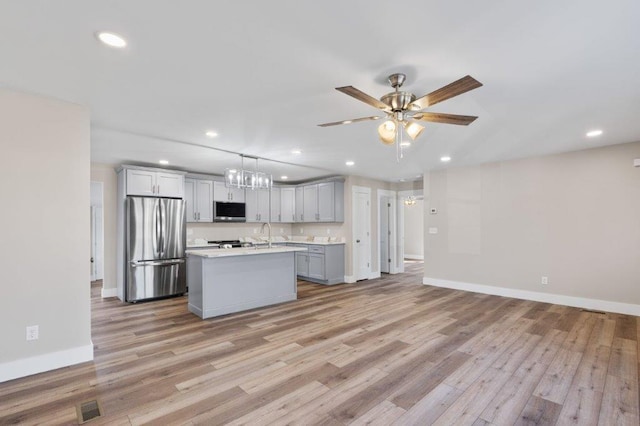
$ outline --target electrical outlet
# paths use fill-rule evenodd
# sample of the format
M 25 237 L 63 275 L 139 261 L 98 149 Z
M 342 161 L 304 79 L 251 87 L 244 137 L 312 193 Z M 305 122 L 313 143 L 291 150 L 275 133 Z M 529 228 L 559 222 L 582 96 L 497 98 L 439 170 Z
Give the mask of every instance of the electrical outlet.
M 300 228 L 299 231 L 300 234 L 303 234 L 304 233 L 303 228 Z
M 437 214 L 437 209 L 435 208 L 431 208 L 430 210 L 430 214 Z
M 327 235 L 330 235 L 331 233 L 331 232 L 330 228 L 327 228 Z
M 280 228 L 280 234 L 284 234 L 284 228 Z
M 542 276 L 541 279 L 541 284 L 543 285 L 547 285 L 548 283 L 548 277 L 546 276 Z
M 257 234 L 258 233 L 258 229 L 257 228 L 253 228 L 253 234 Z
M 39 336 L 39 328 L 38 324 L 33 326 L 27 326 L 26 329 L 26 340 L 29 341 L 34 340 L 38 340 Z

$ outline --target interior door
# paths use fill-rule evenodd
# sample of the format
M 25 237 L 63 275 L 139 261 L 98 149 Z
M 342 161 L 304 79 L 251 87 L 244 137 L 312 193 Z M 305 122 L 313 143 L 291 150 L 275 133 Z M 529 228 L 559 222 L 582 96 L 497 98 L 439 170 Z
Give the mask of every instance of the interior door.
M 389 197 L 384 196 L 380 200 L 380 225 L 379 229 L 380 251 L 380 271 L 383 273 L 390 273 L 390 228 L 389 223 L 390 213 L 389 215 L 390 206 Z
M 354 228 L 353 235 L 354 239 L 353 243 L 354 269 L 354 275 L 356 280 L 368 279 L 370 275 L 371 267 L 370 259 L 371 255 L 370 228 L 370 192 L 356 190 L 355 193 L 353 211 L 354 218 L 353 223 Z

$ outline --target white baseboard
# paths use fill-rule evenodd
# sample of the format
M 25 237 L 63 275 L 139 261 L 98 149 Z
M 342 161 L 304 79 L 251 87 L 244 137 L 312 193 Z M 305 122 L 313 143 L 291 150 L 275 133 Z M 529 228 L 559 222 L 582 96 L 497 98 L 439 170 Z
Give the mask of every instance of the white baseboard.
M 93 360 L 93 343 L 80 347 L 65 350 L 12 361 L 0 363 L 0 383 L 11 380 L 60 368 Z
M 569 306 L 587 309 L 618 313 L 637 316 L 640 316 L 640 305 L 570 296 L 501 287 L 439 279 L 435 278 L 423 277 L 423 284 L 453 289 L 514 298 Z
M 377 272 L 370 272 L 370 273 L 368 278 L 365 279 L 374 279 L 379 278 L 381 277 L 381 273 L 379 271 Z M 346 276 L 345 274 L 344 281 L 346 283 L 354 283 L 357 281 L 355 277 L 356 276 Z
M 405 254 L 404 257 L 405 259 L 414 260 L 424 260 L 424 256 L 423 255 L 413 254 Z
M 117 297 L 118 295 L 117 288 L 102 288 L 101 293 L 101 297 L 104 298 Z

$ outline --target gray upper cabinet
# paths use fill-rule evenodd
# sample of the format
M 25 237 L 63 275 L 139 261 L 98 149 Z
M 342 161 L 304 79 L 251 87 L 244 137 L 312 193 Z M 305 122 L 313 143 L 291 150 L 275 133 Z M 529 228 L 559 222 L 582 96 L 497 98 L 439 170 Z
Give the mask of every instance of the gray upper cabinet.
M 216 181 L 214 183 L 214 201 L 233 202 L 245 202 L 245 192 L 243 189 L 233 188 L 227 188 L 224 182 Z
M 296 222 L 344 222 L 344 183 L 332 181 L 306 185 L 296 188 Z M 298 199 L 300 193 L 302 197 L 302 201 Z M 302 205 L 301 211 L 297 206 Z
M 276 223 L 282 222 L 281 207 L 281 187 L 272 187 L 270 194 L 270 221 Z
M 189 178 L 185 178 L 185 190 L 186 210 L 187 222 L 213 222 L 213 192 L 214 182 L 211 180 L 206 180 Z
M 312 185 L 303 186 L 303 222 L 313 222 L 318 221 L 318 187 L 316 183 Z
M 281 187 L 280 190 L 280 221 L 284 223 L 292 223 L 296 221 L 296 187 Z M 273 214 L 272 217 L 273 220 Z
M 295 222 L 304 222 L 303 206 L 304 198 L 304 186 L 299 186 L 295 188 Z
M 249 189 L 245 191 L 246 213 L 246 222 L 265 222 L 269 221 L 270 209 L 269 207 L 270 203 L 270 192 L 265 190 L 251 190 Z
M 184 174 L 138 169 L 126 169 L 126 195 L 183 198 L 184 194 Z

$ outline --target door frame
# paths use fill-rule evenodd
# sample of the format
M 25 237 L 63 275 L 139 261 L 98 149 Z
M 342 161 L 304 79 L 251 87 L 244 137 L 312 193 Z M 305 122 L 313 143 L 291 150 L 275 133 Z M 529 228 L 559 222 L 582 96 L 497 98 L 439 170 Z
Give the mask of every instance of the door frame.
M 377 191 L 377 237 L 377 264 L 381 265 L 381 254 L 380 245 L 381 237 L 380 233 L 381 223 L 381 204 L 383 197 L 389 197 L 393 202 L 390 210 L 389 211 L 389 230 L 391 233 L 389 236 L 389 257 L 391 261 L 389 265 L 389 274 L 395 274 L 402 271 L 398 271 L 398 245 L 397 206 L 398 202 L 397 197 L 397 191 L 385 190 L 381 189 Z
M 362 218 L 356 214 L 357 210 L 355 207 L 357 197 L 355 196 L 359 192 L 368 194 L 369 211 L 368 209 L 369 227 L 368 231 L 369 235 L 369 259 L 368 276 L 366 279 L 372 278 L 372 260 L 371 262 L 372 238 L 371 203 L 371 195 L 372 191 L 370 187 L 355 186 L 354 184 L 351 193 L 351 211 L 352 220 L 351 223 L 351 252 L 352 274 L 346 282 L 352 283 L 357 281 L 357 258 L 355 254 L 356 240 L 356 230 L 355 223 Z

